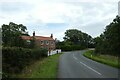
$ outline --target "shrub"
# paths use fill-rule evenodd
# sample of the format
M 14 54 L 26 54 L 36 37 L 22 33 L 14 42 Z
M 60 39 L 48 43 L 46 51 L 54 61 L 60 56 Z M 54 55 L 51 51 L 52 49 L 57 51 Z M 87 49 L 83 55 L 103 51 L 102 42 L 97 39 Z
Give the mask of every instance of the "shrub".
M 3 62 L 2 67 L 4 73 L 17 73 L 21 72 L 24 67 L 28 65 L 32 62 L 40 58 L 46 57 L 47 55 L 47 50 L 45 49 L 39 48 L 35 49 L 31 50 L 33 49 L 28 49 L 17 47 L 3 47 L 2 50 L 2 64 Z
M 64 45 L 60 47 L 62 51 L 68 51 L 81 50 L 86 48 L 84 46 L 76 45 Z

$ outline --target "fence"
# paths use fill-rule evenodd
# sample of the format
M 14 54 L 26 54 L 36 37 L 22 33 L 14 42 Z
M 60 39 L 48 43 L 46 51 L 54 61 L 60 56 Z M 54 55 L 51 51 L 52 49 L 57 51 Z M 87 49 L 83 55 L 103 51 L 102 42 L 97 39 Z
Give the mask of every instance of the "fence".
M 61 53 L 61 49 L 57 49 L 55 50 L 51 50 L 50 53 L 48 51 L 48 56 L 56 54 Z

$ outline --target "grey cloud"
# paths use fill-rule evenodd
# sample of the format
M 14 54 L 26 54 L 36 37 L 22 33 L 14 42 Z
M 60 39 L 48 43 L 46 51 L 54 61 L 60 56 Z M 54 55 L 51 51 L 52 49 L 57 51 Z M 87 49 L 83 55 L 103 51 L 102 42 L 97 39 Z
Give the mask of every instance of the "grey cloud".
M 97 23 L 91 24 L 86 27 L 83 27 L 80 29 L 86 32 L 92 36 L 93 37 L 99 36 L 101 33 L 102 32 L 104 31 L 105 25 L 105 23 L 104 25 L 102 21 L 101 23 Z
M 77 28 L 82 30 L 86 32 L 92 36 L 93 37 L 99 36 L 104 30 L 106 26 L 110 24 L 111 21 L 112 23 L 113 18 L 109 18 L 111 19 L 102 20 L 104 21 L 98 21 L 97 23 L 97 21 L 93 23 L 85 25 L 86 26 L 81 27 L 77 27 Z

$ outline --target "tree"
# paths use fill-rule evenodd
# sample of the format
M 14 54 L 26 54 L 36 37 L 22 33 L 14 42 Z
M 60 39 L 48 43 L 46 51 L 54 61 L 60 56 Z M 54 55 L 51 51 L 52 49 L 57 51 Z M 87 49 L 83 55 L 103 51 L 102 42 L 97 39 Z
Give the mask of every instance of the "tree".
M 89 44 L 90 46 L 93 42 L 92 43 L 93 40 L 91 36 L 85 33 L 80 31 L 81 30 L 73 29 L 68 29 L 70 30 L 66 30 L 65 35 L 65 37 L 63 38 L 65 42 L 70 42 L 75 45 L 79 45 L 87 47 L 89 47 Z
M 19 24 L 19 25 L 12 22 L 10 22 L 9 25 L 3 24 L 2 27 L 2 36 L 3 46 L 23 46 L 23 42 L 24 43 L 22 39 L 21 40 L 21 35 L 27 35 L 29 34 L 25 31 L 27 30 L 26 26 L 25 26 L 21 24 Z
M 75 43 L 73 44 L 77 44 L 79 42 L 79 38 L 81 38 L 81 35 L 78 34 L 81 34 L 81 31 L 79 31 L 76 29 L 68 29 L 70 30 L 66 30 L 65 35 L 64 39 L 63 37 L 64 41 L 69 41 Z
M 120 44 L 120 17 L 119 16 L 115 16 L 117 17 L 108 25 L 106 27 L 105 31 L 103 32 L 99 38 L 101 40 L 97 41 L 95 42 L 97 42 L 96 49 L 97 52 L 103 54 L 116 55 L 120 55 L 120 48 L 119 50 Z

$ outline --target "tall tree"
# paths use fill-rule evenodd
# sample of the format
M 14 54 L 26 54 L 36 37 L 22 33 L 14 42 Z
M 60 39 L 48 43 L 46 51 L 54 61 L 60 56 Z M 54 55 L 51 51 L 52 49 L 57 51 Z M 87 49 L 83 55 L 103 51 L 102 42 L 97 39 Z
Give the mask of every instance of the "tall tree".
M 72 44 L 85 46 L 88 47 L 88 45 L 92 43 L 92 37 L 89 35 L 80 31 L 81 30 L 73 29 L 68 29 L 70 30 L 66 30 L 65 34 L 64 41 L 69 42 L 73 43 Z
M 120 44 L 120 17 L 119 16 L 115 16 L 117 17 L 108 25 L 107 25 L 105 30 L 103 34 L 102 32 L 102 36 L 101 34 L 100 39 L 102 40 L 98 41 L 97 40 L 96 51 L 98 51 L 98 53 L 105 54 L 116 55 L 120 55 L 120 48 L 119 50 Z
M 28 35 L 26 31 L 27 30 L 26 26 L 25 26 L 21 24 L 16 24 L 12 22 L 10 22 L 9 25 L 3 24 L 2 27 L 2 37 L 3 45 L 6 46 L 22 46 L 23 44 L 23 42 L 20 36 L 23 35 Z

